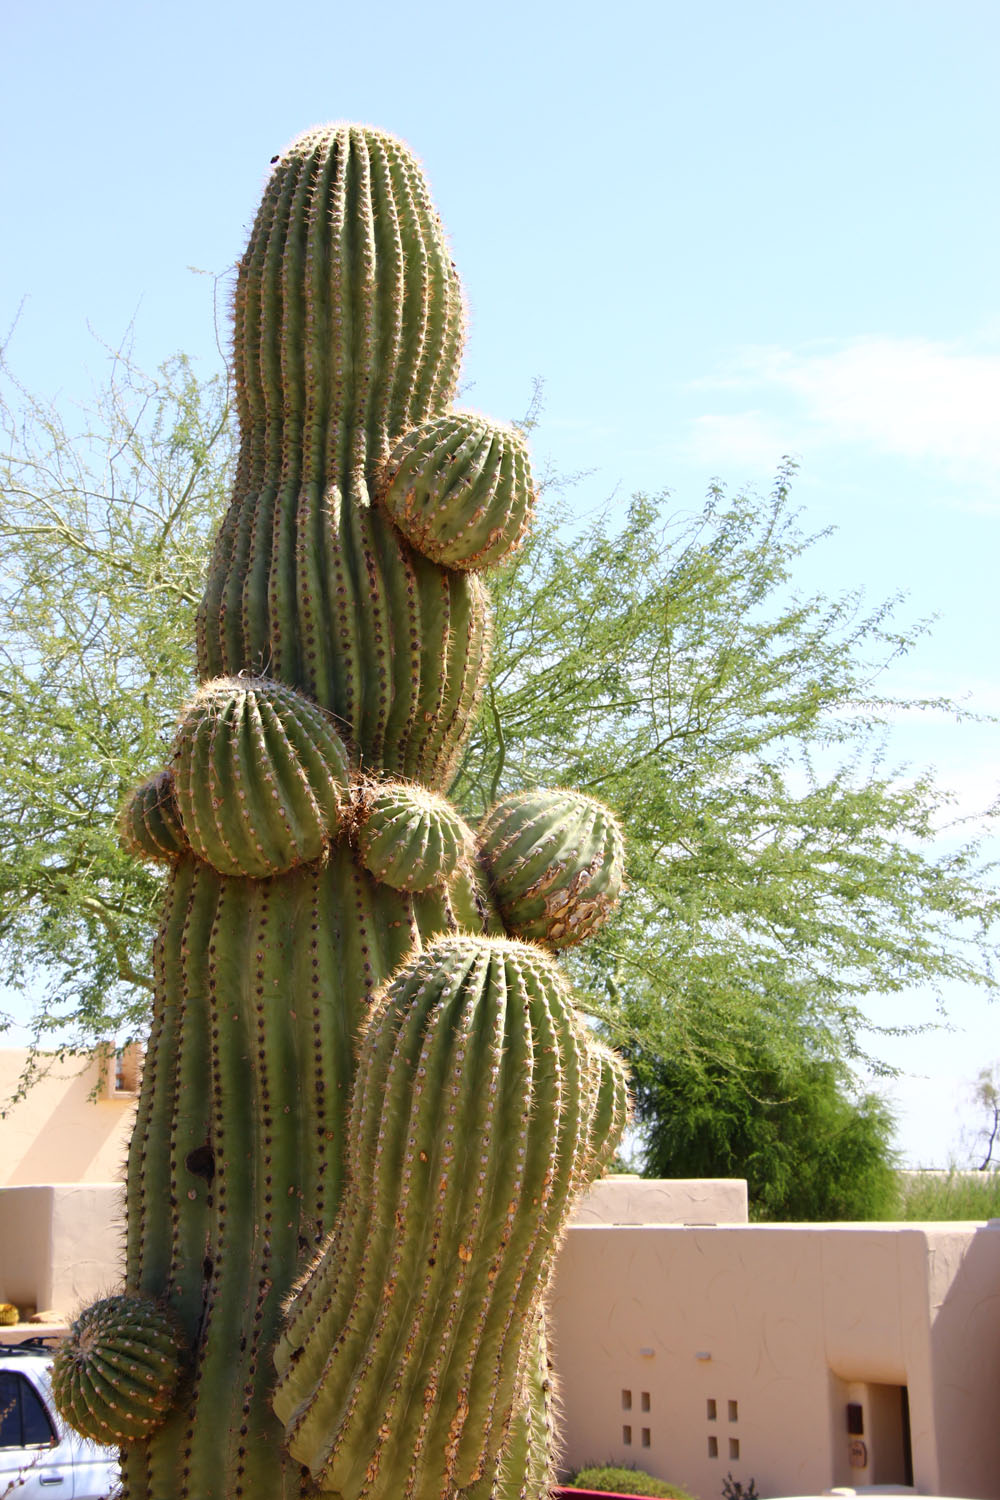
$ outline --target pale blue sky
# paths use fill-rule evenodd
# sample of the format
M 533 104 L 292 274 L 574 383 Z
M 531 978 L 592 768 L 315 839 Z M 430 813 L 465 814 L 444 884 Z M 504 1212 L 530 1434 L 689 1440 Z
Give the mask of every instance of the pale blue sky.
M 561 470 L 594 470 L 574 494 L 582 510 L 611 495 L 671 487 L 679 505 L 696 505 L 710 477 L 766 487 L 783 452 L 803 463 L 796 494 L 811 527 L 837 523 L 839 535 L 817 555 L 815 581 L 830 589 L 865 584 L 873 598 L 904 589 L 917 616 L 940 615 L 933 640 L 900 667 L 895 690 L 968 696 L 983 709 L 1000 708 L 995 669 L 1000 377 L 1000 217 L 996 187 L 1000 10 L 995 0 L 829 0 L 825 5 L 769 0 L 597 4 L 407 5 L 172 3 L 45 0 L 5 10 L 0 128 L 0 330 L 26 298 L 10 353 L 16 369 L 39 390 L 80 394 L 104 357 L 87 328 L 114 343 L 134 317 L 138 356 L 152 364 L 180 348 L 215 366 L 210 280 L 187 268 L 223 273 L 238 256 L 272 155 L 301 129 L 330 118 L 360 119 L 399 132 L 425 160 L 472 309 L 465 401 L 504 418 L 524 412 L 535 377 L 545 380 L 546 409 L 533 446 Z M 965 992 L 947 996 L 956 1034 L 893 1047 L 900 1063 L 933 1078 L 901 1087 L 901 1144 L 911 1159 L 942 1162 L 956 1142 L 959 1084 L 1000 1053 L 996 1011 Z M 995 733 L 906 720 L 897 732 L 899 757 L 936 767 L 970 813 L 996 795 Z M 930 997 L 912 996 L 889 1019 L 930 1014 Z

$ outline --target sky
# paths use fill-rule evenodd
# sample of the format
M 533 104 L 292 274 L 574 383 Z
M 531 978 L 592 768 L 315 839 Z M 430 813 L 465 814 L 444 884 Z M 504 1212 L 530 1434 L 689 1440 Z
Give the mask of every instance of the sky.
M 425 163 L 470 303 L 462 400 L 502 419 L 522 416 L 540 379 L 545 407 L 532 441 L 537 464 L 586 476 L 571 493 L 581 510 L 669 488 L 678 507 L 696 509 L 711 479 L 766 492 L 783 454 L 800 463 L 794 494 L 807 529 L 838 528 L 812 555 L 810 586 L 907 595 L 903 618 L 937 617 L 934 631 L 884 685 L 898 695 L 949 695 L 984 713 L 998 711 L 995 529 L 1000 518 L 1000 202 L 996 190 L 1000 10 L 994 0 L 762 0 L 469 4 L 258 1 L 41 0 L 7 8 L 0 28 L 6 65 L 0 105 L 0 338 L 12 328 L 7 358 L 27 385 L 66 402 L 83 397 L 130 326 L 138 359 L 150 366 L 183 349 L 206 375 L 218 365 L 213 302 L 222 302 L 274 154 L 303 129 L 330 119 L 357 119 L 401 134 Z M 1000 1055 L 999 1009 L 957 987 L 944 994 L 950 1029 L 883 1047 L 907 1075 L 894 1088 L 902 1156 L 911 1165 L 944 1165 L 960 1148 L 970 1080 Z M 905 714 L 894 733 L 894 757 L 918 769 L 931 764 L 971 818 L 997 796 L 996 728 Z M 934 997 L 916 993 L 872 1016 L 881 1025 L 933 1019 Z

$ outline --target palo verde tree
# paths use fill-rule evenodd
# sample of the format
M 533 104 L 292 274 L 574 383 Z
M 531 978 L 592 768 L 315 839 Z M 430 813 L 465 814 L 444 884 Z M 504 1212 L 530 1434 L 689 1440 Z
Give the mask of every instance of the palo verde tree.
M 879 1045 L 870 1035 L 880 994 L 959 981 L 990 985 L 997 899 L 975 842 L 941 853 L 933 836 L 947 815 L 947 799 L 928 776 L 902 776 L 885 760 L 880 672 L 891 659 L 918 646 L 919 631 L 902 628 L 891 605 L 867 611 L 858 593 L 801 596 L 795 582 L 805 550 L 823 543 L 798 532 L 784 472 L 770 498 L 712 490 L 702 508 L 684 515 L 667 496 L 637 500 L 623 522 L 602 515 L 581 530 L 549 495 L 523 548 L 491 584 L 497 616 L 493 671 L 478 726 L 464 753 L 455 795 L 466 817 L 477 818 L 497 796 L 545 781 L 586 786 L 625 813 L 630 851 L 629 887 L 613 927 L 580 960 L 637 1072 L 639 1113 L 650 1129 L 680 1111 L 690 1128 L 669 1130 L 670 1155 L 650 1149 L 650 1165 L 685 1176 L 710 1160 L 681 1146 L 713 1098 L 719 1118 L 763 1110 L 771 1135 L 795 1115 L 808 1078 L 819 1076 L 851 1107 L 850 1066 Z M 112 384 L 77 432 L 47 406 L 8 389 L 0 517 L 5 545 L 4 636 L 9 690 L 0 696 L 5 775 L 2 795 L 3 881 L 0 947 L 6 981 L 49 985 L 38 1014 L 39 1036 L 71 1019 L 82 1044 L 148 1021 L 148 946 L 158 878 L 120 850 L 112 824 L 126 788 L 157 764 L 160 743 L 194 670 L 189 636 L 209 527 L 223 503 L 230 450 L 223 383 L 197 381 L 183 360 L 148 379 L 117 358 Z M 760 1212 L 791 1212 L 779 1184 L 811 1169 L 775 1152 L 736 1157 L 720 1148 L 711 1170 L 749 1174 Z M 760 1028 L 783 1081 L 751 1073 Z M 862 1121 L 879 1137 L 878 1112 L 866 1102 Z M 830 1195 L 811 1206 L 820 1216 L 840 1211 Z
M 118 1032 L 144 1033 L 148 1021 L 152 983 L 148 946 L 160 888 L 160 876 L 121 849 L 115 825 L 125 792 L 155 763 L 194 673 L 193 622 L 211 529 L 222 508 L 232 447 L 227 381 L 222 375 L 199 380 L 188 361 L 178 357 L 150 378 L 122 350 L 109 351 L 110 378 L 90 409 L 62 410 L 23 391 L 0 358 L 2 453 L 0 457 L 0 651 L 4 668 L 0 699 L 0 973 L 6 986 L 34 996 L 36 1039 L 42 1047 L 54 1032 L 84 1047 Z
M 602 514 L 582 531 L 551 510 L 496 588 L 498 654 L 477 736 L 469 743 L 462 786 L 471 809 L 542 774 L 598 795 L 622 810 L 629 853 L 629 888 L 614 922 L 578 962 L 606 1001 L 604 1016 L 635 1068 L 638 1118 L 646 1129 L 649 1169 L 666 1175 L 747 1174 L 761 1215 L 821 1217 L 886 1212 L 890 1204 L 890 1123 L 878 1099 L 853 1091 L 851 1069 L 877 1059 L 878 997 L 957 981 L 992 987 L 998 896 L 977 838 L 943 849 L 937 835 L 948 817 L 948 798 L 927 774 L 908 775 L 888 762 L 884 730 L 894 708 L 879 685 L 886 666 L 916 645 L 921 630 L 898 625 L 898 600 L 868 610 L 860 593 L 802 594 L 795 574 L 807 550 L 823 540 L 801 534 L 789 498 L 790 469 L 784 469 L 770 498 L 711 490 L 702 510 L 685 516 L 666 497 L 636 499 L 623 523 Z M 856 1173 L 853 1198 L 840 1179 Z
M 795 566 L 821 538 L 803 536 L 791 507 L 786 469 L 770 498 L 713 489 L 700 512 L 672 515 L 669 497 L 635 499 L 623 525 L 603 515 L 575 537 L 558 511 L 544 517 L 494 589 L 497 648 L 483 713 L 463 764 L 461 790 L 470 811 L 531 781 L 531 766 L 615 802 L 628 827 L 630 893 L 590 959 L 622 1004 L 649 981 L 674 1010 L 687 994 L 710 994 L 738 1009 L 741 996 L 772 995 L 777 1012 L 802 1014 L 835 1051 L 859 1057 L 868 1020 L 861 1003 L 873 995 L 955 980 L 991 986 L 998 899 L 976 838 L 942 853 L 935 836 L 947 818 L 949 798 L 928 772 L 909 776 L 886 760 L 885 726 L 899 703 L 884 697 L 879 680 L 892 661 L 915 647 L 921 631 L 897 623 L 898 600 L 867 610 L 860 592 L 804 595 L 795 587 Z M 936 699 L 907 705 L 912 709 L 963 711 Z

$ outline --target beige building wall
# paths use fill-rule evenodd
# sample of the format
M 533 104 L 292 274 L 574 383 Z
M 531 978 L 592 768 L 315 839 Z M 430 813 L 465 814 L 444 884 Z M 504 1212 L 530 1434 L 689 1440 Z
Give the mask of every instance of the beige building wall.
M 44 1054 L 39 1060 L 40 1075 L 22 1100 L 10 1107 L 0 1122 L 0 1186 L 121 1181 L 134 1117 L 139 1061 L 137 1048 L 117 1057 L 114 1051 L 63 1058 Z M 30 1055 L 26 1049 L 0 1049 L 0 1111 L 13 1097 Z
M 1000 1494 L 1000 1227 L 943 1225 L 729 1226 L 576 1224 L 569 1229 L 558 1267 L 552 1304 L 554 1359 L 561 1389 L 567 1469 L 592 1461 L 634 1464 L 707 1500 L 718 1498 L 727 1472 L 746 1483 L 752 1476 L 762 1496 L 818 1494 L 834 1485 L 858 1487 L 906 1480 L 902 1389 L 908 1393 L 912 1482 L 919 1493 L 993 1500 Z
M 15 1303 L 25 1321 L 33 1314 L 43 1312 L 57 1315 L 48 1321 L 60 1324 L 68 1323 L 85 1305 L 117 1288 L 122 1272 L 123 1228 L 123 1190 L 120 1184 L 85 1184 L 7 1187 L 0 1191 L 0 1300 Z
M 9 1107 L 0 1122 L 0 1300 L 14 1302 L 25 1319 L 37 1313 L 56 1313 L 56 1323 L 71 1319 L 80 1308 L 110 1290 L 119 1279 L 123 1239 L 121 1182 L 135 1110 L 142 1053 L 135 1047 L 117 1053 L 112 1049 L 64 1058 L 49 1054 L 36 1059 L 39 1075 L 24 1099 Z M 8 1106 L 31 1056 L 26 1049 L 4 1049 L 0 1051 L 0 1107 Z M 22 1338 L 27 1330 L 21 1324 L 0 1334 L 6 1340 Z
M 748 1223 L 748 1198 L 746 1181 L 739 1179 L 645 1179 L 629 1174 L 614 1174 L 594 1184 L 577 1205 L 572 1216 L 572 1224 L 685 1224 L 691 1226 L 727 1223 Z

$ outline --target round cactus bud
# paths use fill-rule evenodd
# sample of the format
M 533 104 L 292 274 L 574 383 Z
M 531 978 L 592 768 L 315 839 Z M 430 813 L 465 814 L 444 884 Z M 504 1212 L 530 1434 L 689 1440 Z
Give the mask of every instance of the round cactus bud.
M 144 859 L 171 863 L 189 848 L 174 794 L 172 773 L 165 770 L 133 790 L 123 808 L 119 822 L 120 841 L 127 852 Z
M 611 812 L 598 801 L 578 792 L 540 790 L 507 796 L 490 811 L 480 829 L 480 853 L 507 930 L 520 938 L 539 940 L 558 949 L 579 943 L 603 925 L 619 897 L 624 875 L 624 845 L 620 826 Z
M 20 1320 L 20 1312 L 16 1305 L 9 1302 L 0 1302 L 0 1326 L 15 1326 Z
M 467 864 L 473 853 L 475 836 L 447 800 L 421 786 L 402 783 L 363 784 L 357 803 L 357 844 L 363 865 L 378 880 L 398 890 L 418 893 L 449 882 L 463 864 Z
M 140 1297 L 120 1295 L 97 1302 L 80 1315 L 55 1357 L 52 1369 L 52 1390 L 57 1405 L 64 1418 L 82 1435 L 105 1445 L 146 1437 L 161 1422 L 172 1404 L 184 1367 L 185 1341 L 174 1316 L 157 1304 Z
M 202 686 L 183 714 L 175 738 L 173 757 L 175 794 L 185 832 L 194 852 L 222 874 L 267 877 L 320 857 L 332 833 L 339 827 L 347 802 L 349 770 L 347 750 L 327 714 L 294 689 L 263 677 L 219 678 Z
M 400 531 L 421 554 L 453 570 L 478 570 L 492 565 L 518 546 L 528 528 L 535 497 L 526 447 L 516 431 L 472 413 L 458 412 L 432 418 L 402 437 L 389 457 L 380 499 Z

